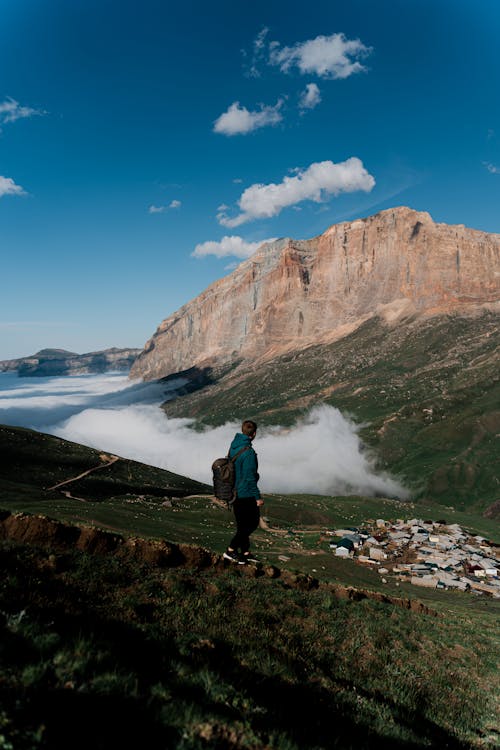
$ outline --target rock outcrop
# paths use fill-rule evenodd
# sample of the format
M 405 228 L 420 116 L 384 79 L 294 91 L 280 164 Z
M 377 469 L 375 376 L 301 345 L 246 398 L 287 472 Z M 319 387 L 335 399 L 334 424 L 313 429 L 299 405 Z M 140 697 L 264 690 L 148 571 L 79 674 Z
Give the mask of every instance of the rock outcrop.
M 391 324 L 403 318 L 435 315 L 457 311 L 467 313 L 498 301 L 500 288 L 500 235 L 434 222 L 428 213 L 401 207 L 384 211 L 368 218 L 334 225 L 323 234 L 306 242 L 284 239 L 264 245 L 232 273 L 211 285 L 201 294 L 162 322 L 132 367 L 131 376 L 147 380 L 159 378 L 194 366 L 223 368 L 240 361 L 255 362 L 269 360 L 287 352 L 338 339 L 377 314 Z
M 128 349 L 110 348 L 110 349 L 83 354 L 79 354 L 60 349 L 44 349 L 29 357 L 10 360 L 0 361 L 0 371 L 17 371 L 20 376 L 29 377 L 93 374 L 111 371 L 126 371 L 130 369 L 134 361 L 141 351 L 140 349 Z

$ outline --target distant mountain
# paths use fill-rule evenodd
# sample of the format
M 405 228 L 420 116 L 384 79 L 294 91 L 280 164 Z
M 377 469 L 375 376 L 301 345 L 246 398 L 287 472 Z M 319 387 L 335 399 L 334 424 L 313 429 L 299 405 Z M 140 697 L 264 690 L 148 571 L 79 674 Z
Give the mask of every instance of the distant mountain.
M 161 323 L 132 368 L 131 375 L 148 380 L 186 370 L 193 387 L 163 406 L 169 416 L 193 417 L 209 425 L 246 417 L 270 424 L 291 424 L 311 407 L 322 402 L 337 407 L 363 425 L 361 434 L 366 444 L 376 450 L 381 466 L 398 475 L 420 496 L 459 508 L 473 508 L 485 513 L 498 513 L 498 478 L 495 471 L 500 427 L 499 361 L 500 235 L 433 222 L 429 214 L 397 207 L 368 218 L 334 225 L 319 237 L 306 241 L 282 240 L 262 246 L 251 258 Z
M 71 375 L 92 374 L 110 371 L 128 371 L 141 350 L 137 349 L 128 349 L 110 348 L 110 349 L 82 354 L 79 354 L 61 349 L 44 349 L 29 357 L 10 360 L 0 361 L 0 372 L 17 371 L 18 375 L 24 377 L 33 377 Z

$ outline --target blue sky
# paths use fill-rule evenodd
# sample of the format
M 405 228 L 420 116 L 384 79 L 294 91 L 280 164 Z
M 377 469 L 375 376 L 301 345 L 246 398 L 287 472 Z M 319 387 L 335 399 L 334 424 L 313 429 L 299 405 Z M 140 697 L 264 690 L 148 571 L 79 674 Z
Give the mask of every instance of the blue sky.
M 306 238 L 321 233 L 331 224 L 398 205 L 429 211 L 434 219 L 500 233 L 500 3 L 494 0 L 393 0 L 225 2 L 135 0 L 4 0 L 0 9 L 0 236 L 2 293 L 0 299 L 0 359 L 28 355 L 43 347 L 61 347 L 81 352 L 116 346 L 142 346 L 161 320 L 223 275 L 264 239 L 283 236 Z

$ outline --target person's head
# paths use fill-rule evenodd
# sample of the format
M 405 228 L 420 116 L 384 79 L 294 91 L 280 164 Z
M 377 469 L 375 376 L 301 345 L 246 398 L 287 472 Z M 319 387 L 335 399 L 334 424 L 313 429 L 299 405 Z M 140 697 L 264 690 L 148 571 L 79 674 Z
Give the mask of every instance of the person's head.
M 255 437 L 257 429 L 257 425 L 254 421 L 250 420 L 244 420 L 242 424 L 241 432 L 252 439 Z

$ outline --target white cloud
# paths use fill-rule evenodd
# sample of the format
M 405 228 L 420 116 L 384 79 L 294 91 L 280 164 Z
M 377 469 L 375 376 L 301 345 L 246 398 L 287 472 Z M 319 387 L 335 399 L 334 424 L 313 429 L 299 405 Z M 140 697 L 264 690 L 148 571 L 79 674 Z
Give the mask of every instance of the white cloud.
M 169 205 L 160 205 L 162 206 L 150 205 L 147 211 L 151 214 L 157 214 L 164 213 L 170 209 L 178 209 L 182 205 L 181 201 L 177 200 L 172 200 Z
M 488 162 L 483 162 L 483 164 L 486 168 L 491 174 L 500 174 L 500 167 Z
M 166 393 L 167 387 L 159 383 L 133 383 L 124 376 L 108 374 L 94 376 L 79 376 L 46 379 L 44 383 L 20 382 L 14 389 L 0 392 L 0 422 L 34 428 L 80 443 L 211 483 L 211 465 L 215 457 L 225 455 L 235 432 L 240 431 L 240 423 L 231 422 L 216 428 L 197 429 L 193 419 L 168 419 L 159 406 L 165 399 L 173 396 L 172 390 L 185 384 L 185 380 L 169 383 L 170 394 Z M 317 406 L 302 420 L 284 429 L 278 426 L 261 427 L 256 442 L 262 479 L 259 485 L 264 492 L 288 492 L 332 495 L 354 493 L 408 497 L 407 491 L 387 474 L 376 471 L 374 458 L 364 448 L 359 436 L 359 426 L 347 419 L 335 407 Z
M 271 238 L 255 242 L 247 242 L 239 236 L 225 236 L 219 241 L 208 241 L 198 244 L 191 255 L 198 258 L 210 255 L 214 255 L 219 258 L 223 257 L 232 256 L 240 258 L 249 258 L 262 244 L 275 241 L 276 238 Z
M 46 113 L 30 107 L 22 106 L 15 100 L 9 97 L 7 99 L 0 103 L 0 123 L 4 124 L 14 122 L 20 119 L 28 118 L 37 115 L 42 115 Z
M 301 92 L 300 96 L 299 107 L 302 110 L 315 108 L 321 101 L 321 96 L 319 87 L 314 83 L 310 83 L 306 85 L 305 90 Z
M 260 63 L 264 62 L 265 54 L 266 38 L 269 30 L 267 27 L 263 27 L 253 42 L 253 49 L 249 64 L 246 67 L 246 75 L 249 77 L 258 78 L 261 74 L 259 69 Z M 247 51 L 242 50 L 243 55 L 246 59 L 248 56 Z
M 26 193 L 22 187 L 18 185 L 10 178 L 0 176 L 0 197 L 7 195 L 25 195 Z
M 240 178 L 234 178 L 233 181 L 234 184 L 240 184 L 244 181 Z
M 280 68 L 281 72 L 289 72 L 292 67 L 296 66 L 302 74 L 315 74 L 323 78 L 340 79 L 346 78 L 353 74 L 366 70 L 365 66 L 360 63 L 358 58 L 364 58 L 372 51 L 370 47 L 365 46 L 359 39 L 348 40 L 343 33 L 337 33 L 329 36 L 320 35 L 313 39 L 287 47 L 282 47 L 276 42 L 271 43 L 270 48 L 269 63 Z
M 326 196 L 362 190 L 369 193 L 375 185 L 375 179 L 368 172 L 359 158 L 352 157 L 343 162 L 335 164 L 331 161 L 313 163 L 305 170 L 299 170 L 294 177 L 285 176 L 280 184 L 253 184 L 242 193 L 238 203 L 241 213 L 232 219 L 223 211 L 218 213 L 217 218 L 221 225 L 232 228 L 255 219 L 272 217 L 280 213 L 282 209 L 307 200 L 321 202 Z
M 261 109 L 256 111 L 250 111 L 245 107 L 240 105 L 237 101 L 230 105 L 227 111 L 222 114 L 214 123 L 214 132 L 229 136 L 248 133 L 263 127 L 276 125 L 283 119 L 280 110 L 285 100 L 279 99 L 275 106 L 267 106 L 261 105 Z

